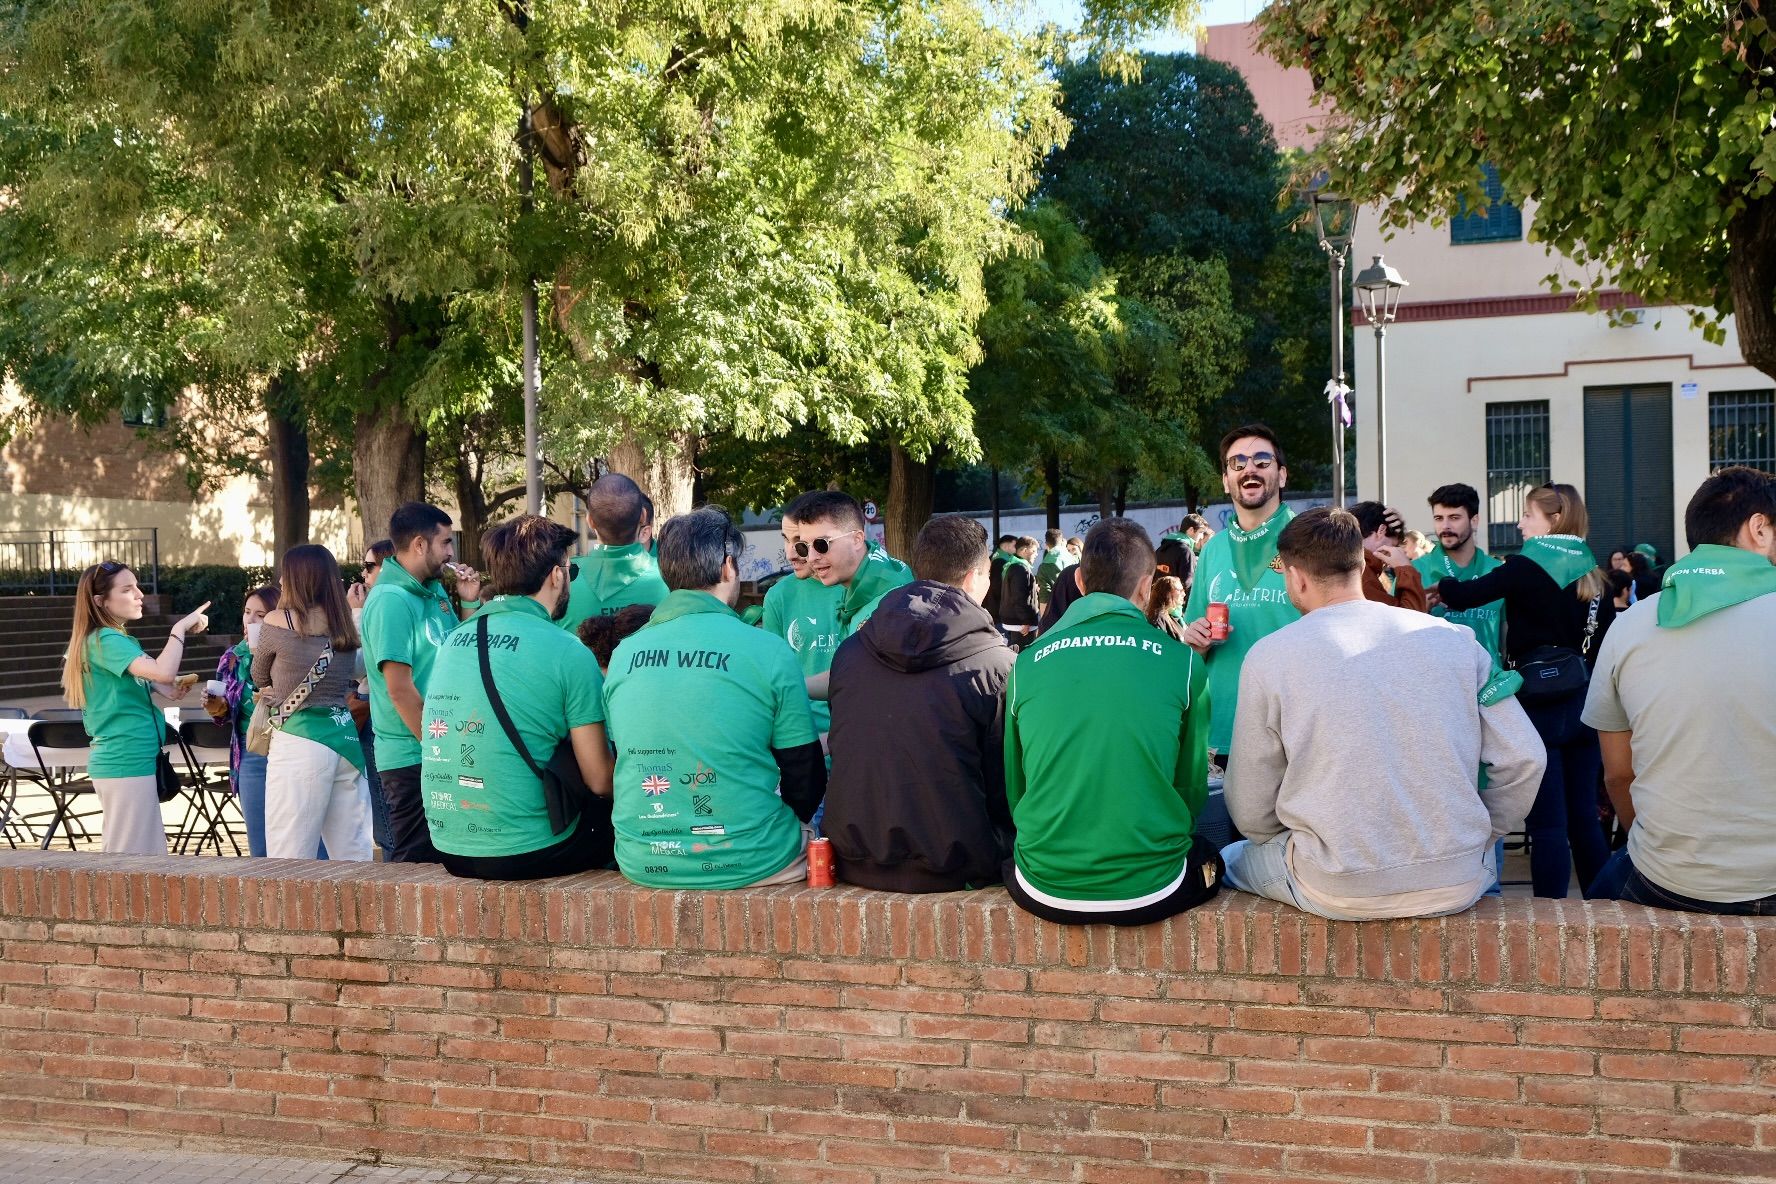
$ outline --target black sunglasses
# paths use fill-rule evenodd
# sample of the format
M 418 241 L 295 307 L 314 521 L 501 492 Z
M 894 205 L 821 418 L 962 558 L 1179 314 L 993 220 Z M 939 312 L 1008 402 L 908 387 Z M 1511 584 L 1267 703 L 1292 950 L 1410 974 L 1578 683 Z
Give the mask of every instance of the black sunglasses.
M 828 553 L 833 541 L 854 534 L 863 533 L 858 529 L 852 529 L 835 535 L 819 537 L 809 541 L 799 541 L 794 544 L 794 549 L 797 557 L 808 558 L 811 549 L 816 554 L 824 555 Z

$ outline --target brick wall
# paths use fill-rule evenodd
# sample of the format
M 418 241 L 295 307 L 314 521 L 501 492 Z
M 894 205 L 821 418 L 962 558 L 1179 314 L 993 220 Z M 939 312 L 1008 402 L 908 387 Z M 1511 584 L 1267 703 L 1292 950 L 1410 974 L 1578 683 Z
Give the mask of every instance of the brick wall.
M 697 1181 L 1035 1180 L 1231 1184 L 1282 1179 L 1607 1184 L 1776 1178 L 1776 925 L 1571 902 L 1491 903 L 1450 920 L 1359 924 L 1321 921 L 1235 893 L 1171 923 L 1133 931 L 1060 929 L 1019 913 L 999 890 L 936 898 L 790 889 L 707 895 L 637 889 L 608 874 L 522 887 L 458 882 L 431 868 L 0 853 L 0 1133 L 232 1147 L 258 1143 L 338 1155 L 553 1166 Z

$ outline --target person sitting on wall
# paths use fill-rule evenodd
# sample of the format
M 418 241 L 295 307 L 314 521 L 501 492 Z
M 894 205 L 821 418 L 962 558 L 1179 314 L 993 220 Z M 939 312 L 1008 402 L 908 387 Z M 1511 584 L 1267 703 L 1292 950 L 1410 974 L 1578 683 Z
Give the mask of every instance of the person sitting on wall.
M 721 509 L 707 507 L 668 520 L 658 536 L 660 572 L 670 591 L 645 626 L 616 647 L 603 693 L 617 751 L 614 800 L 617 862 L 625 877 L 649 887 L 716 889 L 799 882 L 806 874 L 806 823 L 819 807 L 826 788 L 826 768 L 796 655 L 782 638 L 745 624 L 734 610 L 740 591 L 739 561 L 745 550 L 744 536 Z
M 655 605 L 665 598 L 667 592 L 648 547 L 651 528 L 651 501 L 634 481 L 621 473 L 608 473 L 593 484 L 587 498 L 588 515 L 599 537 L 599 546 L 572 562 L 572 578 L 566 612 L 561 619 L 561 626 L 573 634 L 588 617 L 611 615 L 630 605 Z
M 1305 615 L 1254 644 L 1243 666 L 1225 798 L 1232 820 L 1246 838 L 1222 850 L 1232 886 L 1322 916 L 1347 920 L 1446 915 L 1471 907 L 1496 879 L 1495 839 L 1520 828 L 1533 801 L 1547 760 L 1544 746 L 1513 693 L 1522 676 L 1494 673 L 1493 661 L 1470 631 L 1421 613 L 1401 612 L 1363 597 L 1364 534 L 1351 512 L 1318 507 L 1292 519 L 1277 543 L 1290 600 Z M 1483 765 L 1488 787 L 1477 788 Z

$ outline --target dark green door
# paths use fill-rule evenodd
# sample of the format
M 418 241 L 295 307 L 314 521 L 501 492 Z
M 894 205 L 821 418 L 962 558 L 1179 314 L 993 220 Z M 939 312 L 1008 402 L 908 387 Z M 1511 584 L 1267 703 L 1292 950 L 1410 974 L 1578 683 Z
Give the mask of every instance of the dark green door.
M 1589 541 L 1601 564 L 1613 549 L 1650 541 L 1658 548 L 1662 563 L 1669 563 L 1675 554 L 1670 384 L 1625 387 L 1591 387 L 1584 392 L 1586 481 L 1583 490 L 1590 516 Z

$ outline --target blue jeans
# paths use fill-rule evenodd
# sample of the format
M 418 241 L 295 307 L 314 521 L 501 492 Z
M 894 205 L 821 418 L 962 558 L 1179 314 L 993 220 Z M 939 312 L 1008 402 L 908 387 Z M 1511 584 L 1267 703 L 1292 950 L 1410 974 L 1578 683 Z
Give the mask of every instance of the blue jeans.
M 1624 848 L 1614 854 L 1596 879 L 1587 888 L 1586 897 L 1597 899 L 1612 899 L 1676 911 L 1735 916 L 1776 916 L 1776 896 L 1733 902 L 1704 901 L 1683 896 L 1648 880 L 1635 867 Z
M 249 854 L 254 857 L 266 857 L 265 808 L 267 756 L 246 752 L 243 748 L 239 765 L 235 771 L 235 783 L 247 834 Z M 324 842 L 319 844 L 317 858 L 324 860 L 328 858 Z
M 1533 894 L 1538 897 L 1566 898 L 1575 866 L 1580 884 L 1587 886 L 1598 876 L 1610 854 L 1598 813 L 1598 793 L 1601 780 L 1601 756 L 1597 734 L 1580 719 L 1586 695 L 1582 692 L 1548 703 L 1524 703 L 1525 710 L 1547 749 L 1548 766 L 1524 825 L 1529 837 Z
M 243 751 L 234 777 L 241 811 L 244 819 L 250 856 L 264 857 L 266 853 L 265 826 L 264 820 L 267 756 Z
M 391 844 L 388 808 L 382 792 L 381 784 L 375 761 L 373 729 L 367 721 L 358 731 L 365 759 L 363 769 L 368 783 L 374 841 L 376 846 L 386 851 Z

